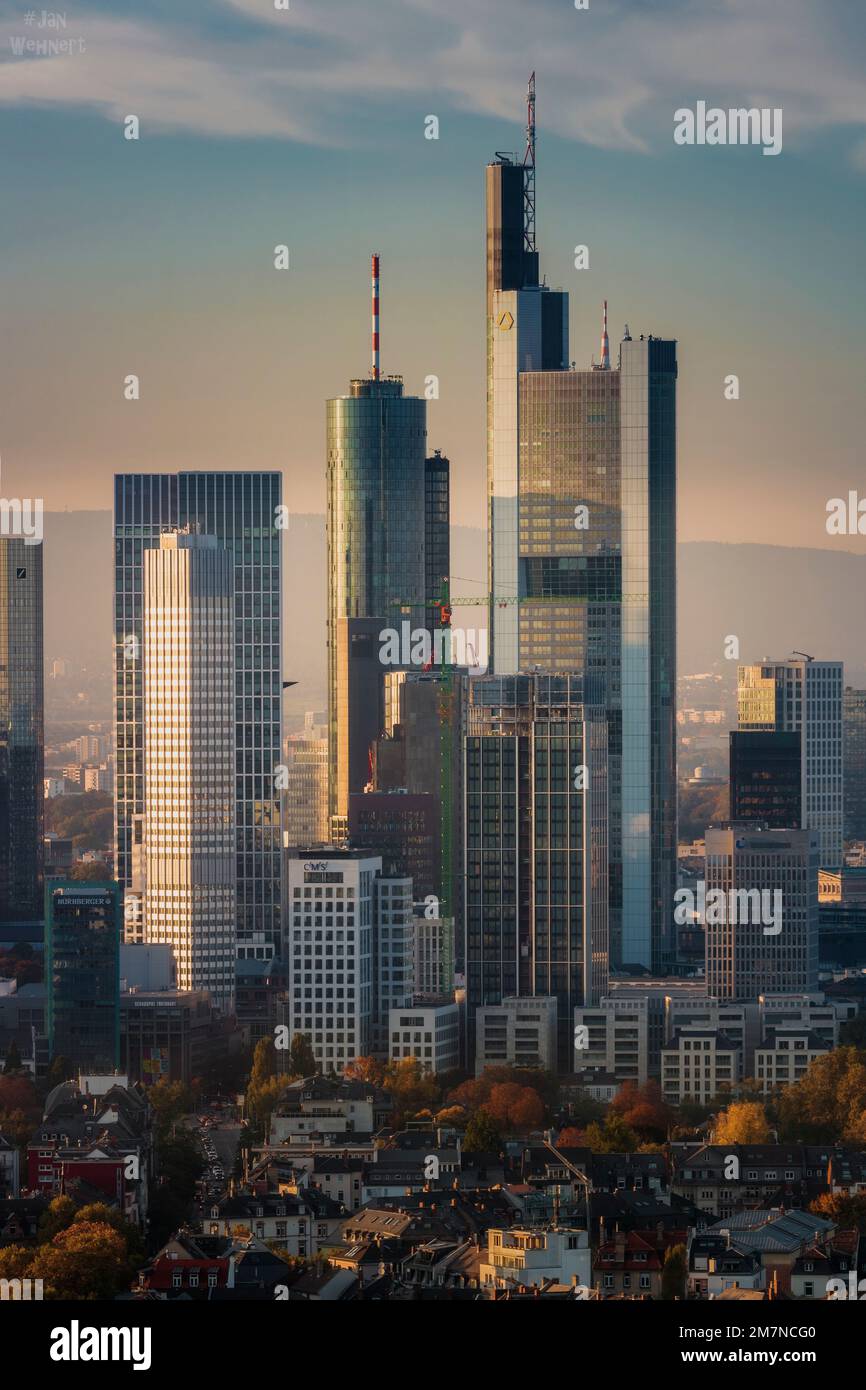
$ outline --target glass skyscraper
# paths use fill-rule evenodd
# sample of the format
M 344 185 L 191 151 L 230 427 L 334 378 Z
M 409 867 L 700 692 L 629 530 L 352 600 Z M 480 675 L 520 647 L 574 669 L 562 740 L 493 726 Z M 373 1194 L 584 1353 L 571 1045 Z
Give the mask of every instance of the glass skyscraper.
M 120 982 L 119 958 L 122 927 L 122 892 L 117 882 L 54 882 L 46 889 L 46 951 L 47 1025 L 51 1058 L 65 1056 L 79 1070 L 112 1073 L 119 1067 L 120 1039 L 119 1014 Z
M 189 526 L 215 538 L 231 553 L 234 573 L 235 765 L 235 828 L 238 956 L 265 959 L 281 955 L 281 894 L 280 793 L 274 778 L 280 762 L 282 677 L 281 636 L 281 475 L 277 472 L 184 472 L 175 474 L 122 474 L 115 477 L 115 712 L 117 781 L 115 803 L 116 876 L 125 888 L 132 882 L 134 821 L 144 810 L 142 642 L 143 602 L 143 551 L 159 547 L 161 532 Z
M 835 870 L 842 865 L 843 853 L 843 662 L 818 660 L 795 652 L 789 659 L 738 667 L 738 713 L 740 730 L 773 733 L 799 732 L 801 757 L 800 780 L 801 827 L 817 832 L 821 867 Z
M 540 285 L 533 227 L 526 224 L 525 168 L 501 153 L 487 169 L 487 295 L 489 566 L 491 670 L 500 675 L 531 671 L 574 672 L 594 681 L 608 717 L 610 846 L 609 911 L 611 957 L 615 964 L 665 970 L 673 956 L 673 897 L 676 881 L 675 671 L 676 665 L 676 343 L 624 334 L 617 363 L 612 367 L 605 326 L 600 362 L 585 370 L 568 369 L 568 295 Z
M 866 691 L 846 686 L 843 697 L 844 780 L 844 836 L 846 840 L 866 840 Z
M 44 736 L 43 643 L 43 545 L 27 545 L 22 537 L 1 537 L 0 542 L 0 920 L 40 920 L 43 914 Z
M 363 790 L 367 770 L 366 749 L 347 766 L 346 740 L 338 726 L 347 716 L 349 700 L 347 665 L 339 660 L 338 623 L 344 619 L 374 619 L 398 631 L 407 619 L 414 630 L 425 625 L 427 571 L 425 562 L 426 442 L 426 402 L 421 398 L 404 395 L 400 377 L 351 380 L 349 395 L 327 401 L 329 777 L 329 814 L 344 819 L 348 813 L 348 794 Z
M 466 869 L 465 914 L 468 1056 L 474 1057 L 475 1010 L 513 996 L 542 995 L 557 997 L 560 1067 L 571 1070 L 574 1007 L 599 1002 L 609 978 L 607 721 L 603 709 L 584 704 L 584 684 L 578 676 L 540 675 L 471 678 L 465 744 L 464 852 Z

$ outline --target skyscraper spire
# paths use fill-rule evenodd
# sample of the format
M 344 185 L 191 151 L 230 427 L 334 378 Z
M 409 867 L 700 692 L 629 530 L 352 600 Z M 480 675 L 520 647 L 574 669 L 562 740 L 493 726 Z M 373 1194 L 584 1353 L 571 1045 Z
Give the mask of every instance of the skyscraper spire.
M 524 158 L 524 250 L 533 253 L 536 249 L 535 205 L 536 128 L 535 123 L 535 72 L 533 71 L 528 82 L 527 95 L 526 148 Z
M 372 253 L 372 378 L 375 382 L 380 379 L 379 302 L 379 276 L 380 258 L 378 253 Z
M 608 331 L 607 299 L 604 300 L 603 320 L 603 328 L 601 340 L 601 360 L 599 365 L 602 370 L 610 370 L 610 353 Z

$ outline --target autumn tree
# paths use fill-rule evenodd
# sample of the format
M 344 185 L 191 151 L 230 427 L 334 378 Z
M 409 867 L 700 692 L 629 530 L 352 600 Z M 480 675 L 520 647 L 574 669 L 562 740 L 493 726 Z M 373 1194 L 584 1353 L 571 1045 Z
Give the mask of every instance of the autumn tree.
M 122 1234 L 103 1222 L 89 1222 L 73 1225 L 62 1231 L 49 1243 L 38 1247 L 34 1253 L 28 1271 L 29 1277 L 43 1279 L 46 1296 L 50 1299 L 77 1299 L 96 1300 L 111 1299 L 128 1286 L 130 1274 L 127 1246 Z
M 290 1048 L 289 1061 L 291 1074 L 296 1077 L 307 1077 L 315 1075 L 318 1069 L 312 1045 L 308 1036 L 299 1032 L 293 1036 Z
M 772 1136 L 764 1106 L 758 1102 L 741 1101 L 730 1104 L 719 1116 L 713 1134 L 715 1144 L 760 1144 L 769 1142 Z
M 684 1298 L 685 1292 L 687 1269 L 687 1255 L 686 1246 L 682 1244 L 671 1246 L 666 1249 L 662 1273 L 661 1292 L 661 1300 L 670 1301 Z
M 833 1222 L 840 1229 L 855 1229 L 866 1233 L 866 1193 L 834 1192 L 823 1192 L 809 1205 L 811 1211 Z
M 638 1135 L 626 1123 L 622 1117 L 611 1111 L 607 1116 L 603 1124 L 593 1123 L 588 1126 L 585 1135 L 585 1145 L 594 1153 L 636 1152 L 639 1142 Z
M 498 1153 L 501 1147 L 501 1135 L 493 1119 L 487 1110 L 482 1106 L 471 1118 L 467 1126 L 463 1140 L 463 1151 L 470 1154 L 479 1153 Z
M 49 1205 L 40 1218 L 38 1226 L 37 1237 L 40 1244 L 50 1242 L 57 1234 L 66 1229 L 72 1224 L 76 1211 L 75 1204 L 69 1196 L 61 1195 L 52 1199 Z
M 346 1079 L 358 1081 L 381 1088 L 383 1084 L 386 1064 L 383 1060 L 367 1056 L 360 1056 L 351 1060 L 343 1071 Z
M 844 1046 L 825 1054 L 814 1060 L 801 1079 L 783 1090 L 778 1101 L 779 1122 L 783 1138 L 806 1143 L 866 1142 L 866 1054 L 851 1046 Z
M 654 1080 L 649 1080 L 639 1087 L 634 1081 L 625 1081 L 611 1103 L 611 1110 L 622 1118 L 628 1126 L 643 1140 L 665 1140 L 673 1119 L 673 1112 L 663 1099 L 659 1083 Z
M 493 1084 L 484 1108 L 501 1131 L 525 1130 L 539 1127 L 544 1119 L 544 1104 L 538 1092 L 527 1086 L 522 1086 L 513 1082 Z

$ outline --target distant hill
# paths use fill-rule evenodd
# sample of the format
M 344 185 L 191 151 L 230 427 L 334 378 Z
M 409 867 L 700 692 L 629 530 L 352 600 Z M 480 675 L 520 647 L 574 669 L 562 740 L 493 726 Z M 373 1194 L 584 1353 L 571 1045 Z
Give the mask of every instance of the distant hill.
M 679 672 L 683 675 L 709 670 L 723 658 L 725 637 L 737 635 L 742 660 L 784 656 L 795 648 L 825 659 L 844 659 L 848 684 L 866 685 L 866 620 L 862 611 L 866 588 L 866 557 L 842 551 L 706 542 L 679 545 Z M 64 656 L 91 669 L 110 670 L 112 611 L 112 532 L 109 512 L 46 513 L 44 557 L 46 597 L 45 658 Z M 285 541 L 285 678 L 299 682 L 286 695 L 287 713 L 325 707 L 326 542 L 323 515 L 292 515 Z M 452 591 L 456 597 L 483 593 L 487 539 L 478 528 L 452 527 Z M 472 625 L 480 624 L 480 610 L 474 608 Z

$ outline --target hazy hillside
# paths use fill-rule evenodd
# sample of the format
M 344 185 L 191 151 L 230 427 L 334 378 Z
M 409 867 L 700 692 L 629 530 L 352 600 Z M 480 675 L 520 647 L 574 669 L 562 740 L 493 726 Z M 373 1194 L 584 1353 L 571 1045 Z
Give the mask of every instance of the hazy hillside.
M 848 684 L 866 684 L 866 622 L 863 615 L 863 596 L 866 591 L 866 557 L 840 551 L 713 543 L 688 543 L 679 546 L 679 670 L 682 675 L 706 670 L 723 658 L 725 637 L 737 635 L 742 659 L 785 655 L 795 648 L 823 658 L 843 658 Z M 107 670 L 110 662 L 112 555 L 111 518 L 108 512 L 70 512 L 46 514 L 44 555 L 46 590 L 45 657 L 65 656 L 86 667 Z M 287 712 L 323 707 L 325 696 L 325 651 L 326 562 L 324 517 L 317 515 L 292 516 L 285 548 L 285 677 L 299 682 L 287 695 Z M 455 526 L 452 551 L 453 595 L 468 596 L 482 592 L 487 549 L 482 531 Z M 479 625 L 481 609 L 473 609 L 465 625 Z

